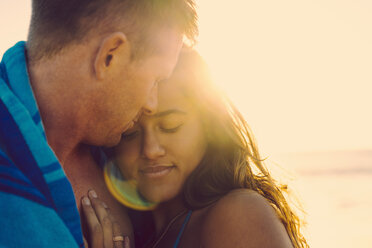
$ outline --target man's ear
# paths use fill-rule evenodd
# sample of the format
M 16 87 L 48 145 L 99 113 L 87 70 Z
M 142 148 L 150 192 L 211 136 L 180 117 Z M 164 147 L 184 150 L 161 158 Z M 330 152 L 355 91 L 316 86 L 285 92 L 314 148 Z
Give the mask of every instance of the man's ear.
M 98 51 L 95 58 L 94 65 L 94 71 L 97 79 L 101 80 L 105 78 L 112 70 L 116 65 L 125 63 L 130 61 L 130 46 L 128 41 L 124 33 L 120 32 L 115 32 L 104 38 L 100 44 Z

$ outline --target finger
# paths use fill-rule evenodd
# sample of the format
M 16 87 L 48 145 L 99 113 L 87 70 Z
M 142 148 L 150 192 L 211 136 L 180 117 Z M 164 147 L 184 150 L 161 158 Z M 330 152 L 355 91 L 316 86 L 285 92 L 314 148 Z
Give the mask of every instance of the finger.
M 130 248 L 130 241 L 128 236 L 126 236 L 124 242 L 124 248 Z
M 111 213 L 112 212 L 108 211 L 108 215 L 112 223 L 113 233 L 113 237 L 122 236 L 124 236 L 123 235 L 119 222 L 115 220 L 115 219 Z M 125 238 L 128 238 L 126 237 L 125 236 L 124 241 L 114 241 L 114 248 L 128 248 L 125 245 Z M 129 242 L 129 239 L 128 240 Z M 129 248 L 129 245 L 128 247 Z
M 82 205 L 83 213 L 87 223 L 89 232 L 89 239 L 90 247 L 93 248 L 99 247 L 103 247 L 103 233 L 100 222 L 99 221 L 93 208 L 91 202 L 88 197 L 87 198 L 86 196 L 82 198 Z
M 103 233 L 103 239 L 104 247 L 107 248 L 112 248 L 113 246 L 113 239 L 112 241 L 113 235 L 113 225 L 110 218 L 107 210 L 104 206 L 103 202 L 99 199 L 95 191 L 91 189 L 88 193 L 90 199 L 94 210 L 95 210 L 96 215 L 101 225 Z
M 124 248 L 125 246 L 124 247 L 125 237 L 123 236 L 115 236 L 113 240 L 114 248 Z

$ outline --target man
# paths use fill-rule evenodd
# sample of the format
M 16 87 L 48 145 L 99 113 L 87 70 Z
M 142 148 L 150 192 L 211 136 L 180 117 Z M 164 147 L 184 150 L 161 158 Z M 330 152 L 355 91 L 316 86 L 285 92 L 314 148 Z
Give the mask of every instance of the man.
M 184 35 L 192 40 L 197 31 L 194 5 L 192 0 L 63 0 L 34 0 L 28 42 L 20 42 L 6 52 L 0 65 L 0 221 L 2 227 L 0 231 L 0 247 L 83 247 L 83 241 L 79 213 L 81 198 L 92 188 L 109 205 L 112 212 L 122 224 L 128 221 L 123 214 L 123 209 L 110 195 L 105 187 L 101 171 L 91 155 L 90 146 L 113 146 L 119 142 L 122 133 L 131 127 L 141 113 L 152 114 L 157 108 L 157 83 L 170 75 L 178 57 Z

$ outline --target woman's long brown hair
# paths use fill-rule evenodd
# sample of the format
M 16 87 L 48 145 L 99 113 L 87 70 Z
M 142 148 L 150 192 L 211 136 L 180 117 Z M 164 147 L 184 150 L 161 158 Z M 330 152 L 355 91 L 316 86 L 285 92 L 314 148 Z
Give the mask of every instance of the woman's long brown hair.
M 267 199 L 270 204 L 285 227 L 294 247 L 309 247 L 300 230 L 300 220 L 288 204 L 283 194 L 287 187 L 277 184 L 266 169 L 249 126 L 241 114 L 235 107 L 213 84 L 204 61 L 195 50 L 183 49 L 178 64 L 175 70 L 176 82 L 169 82 L 179 84 L 185 95 L 194 105 L 198 110 L 203 123 L 208 145 L 206 153 L 200 164 L 187 180 L 184 186 L 184 199 L 187 206 L 192 209 L 200 209 L 213 203 L 232 190 L 242 188 L 254 190 Z M 250 92 L 246 92 L 248 98 Z

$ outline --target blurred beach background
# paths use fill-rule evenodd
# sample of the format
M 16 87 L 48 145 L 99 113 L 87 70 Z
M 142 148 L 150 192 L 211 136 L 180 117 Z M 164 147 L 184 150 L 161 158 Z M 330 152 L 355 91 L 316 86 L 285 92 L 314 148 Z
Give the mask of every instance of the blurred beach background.
M 372 247 L 372 138 L 371 96 L 372 88 L 372 0 L 318 0 L 306 1 L 290 0 L 278 1 L 274 0 L 260 1 L 238 0 L 197 0 L 199 14 L 200 34 L 196 48 L 205 58 L 218 85 L 230 96 L 249 122 L 270 170 L 284 183 L 288 183 L 290 191 L 297 198 L 305 212 L 300 214 L 307 224 L 304 233 L 311 247 L 366 248 Z M 0 2 L 0 56 L 17 41 L 26 40 L 31 8 L 31 0 L 5 0 Z

